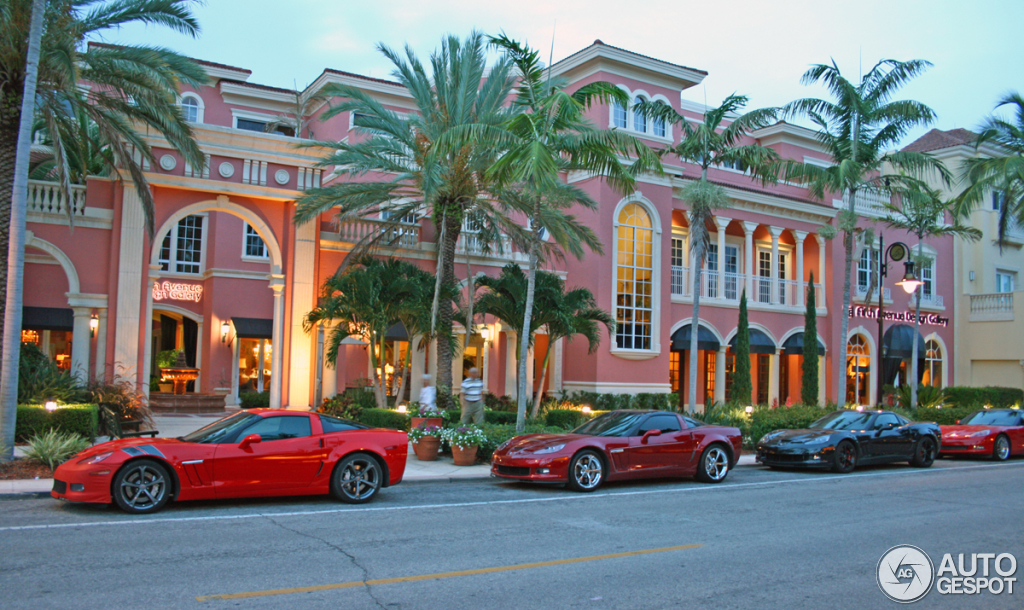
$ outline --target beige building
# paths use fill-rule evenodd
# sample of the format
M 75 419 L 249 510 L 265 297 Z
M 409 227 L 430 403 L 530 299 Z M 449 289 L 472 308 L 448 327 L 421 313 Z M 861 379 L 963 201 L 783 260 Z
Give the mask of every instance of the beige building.
M 1002 247 L 998 241 L 998 223 L 1001 200 L 997 194 L 990 193 L 965 222 L 983 231 L 983 238 L 977 242 L 955 239 L 954 274 L 956 301 L 953 305 L 955 342 L 953 379 L 941 385 L 1024 387 L 1024 294 L 1017 296 L 1021 291 L 1021 274 L 1024 268 L 1024 229 L 1012 224 Z M 928 152 L 942 160 L 955 175 L 959 175 L 962 162 L 971 157 L 993 153 L 993 149 L 975 149 L 976 134 L 963 128 L 944 131 L 933 129 L 903 150 Z M 953 189 L 942 188 L 948 196 L 957 196 L 963 189 L 963 185 L 954 185 Z M 933 186 L 942 187 L 936 180 Z

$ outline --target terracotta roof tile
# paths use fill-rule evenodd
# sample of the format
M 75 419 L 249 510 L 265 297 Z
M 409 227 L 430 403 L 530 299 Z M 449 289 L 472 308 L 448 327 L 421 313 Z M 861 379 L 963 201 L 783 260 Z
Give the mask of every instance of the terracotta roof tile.
M 933 129 L 902 149 L 907 152 L 926 152 L 968 144 L 972 144 L 977 138 L 977 134 L 966 129 L 958 128 L 945 131 L 937 129 Z
M 201 65 L 252 74 L 251 70 L 195 58 L 189 58 Z M 90 47 L 109 48 L 123 48 L 123 45 L 116 45 L 91 41 L 88 43 Z

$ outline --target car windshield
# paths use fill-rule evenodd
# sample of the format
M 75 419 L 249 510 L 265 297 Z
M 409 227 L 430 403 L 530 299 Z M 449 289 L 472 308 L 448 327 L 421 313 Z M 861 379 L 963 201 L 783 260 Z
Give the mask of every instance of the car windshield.
M 976 412 L 961 420 L 960 424 L 967 425 L 1015 426 L 1019 424 L 1019 414 L 1015 411 L 996 411 L 984 410 Z
M 814 429 L 843 430 L 866 429 L 868 423 L 874 414 L 870 412 L 848 411 L 838 411 L 821 418 L 810 425 L 809 428 Z
M 614 412 L 601 415 L 573 430 L 572 433 L 586 435 L 616 437 L 626 435 L 645 414 L 643 413 Z
M 212 423 L 178 439 L 182 441 L 197 443 L 220 443 L 232 438 L 237 431 L 251 424 L 251 423 L 260 416 L 249 413 L 241 412 Z

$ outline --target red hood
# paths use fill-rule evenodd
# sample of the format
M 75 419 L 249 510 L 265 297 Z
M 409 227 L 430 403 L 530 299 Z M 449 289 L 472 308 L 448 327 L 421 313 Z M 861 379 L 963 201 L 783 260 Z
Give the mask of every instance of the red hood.
M 132 438 L 130 439 L 117 439 L 98 444 L 81 452 L 75 457 L 79 458 L 83 458 L 128 447 L 135 447 L 148 445 L 158 447 L 165 447 L 169 445 L 180 445 L 184 442 L 171 438 Z
M 545 433 L 543 434 L 532 434 L 515 437 L 505 449 L 509 452 L 532 452 L 545 447 L 569 442 L 587 436 L 576 434 L 555 434 Z
M 994 432 L 999 431 L 1006 428 L 1002 426 L 982 425 L 944 425 L 940 427 L 943 436 L 954 434 L 956 436 L 964 436 L 984 430 L 990 430 Z

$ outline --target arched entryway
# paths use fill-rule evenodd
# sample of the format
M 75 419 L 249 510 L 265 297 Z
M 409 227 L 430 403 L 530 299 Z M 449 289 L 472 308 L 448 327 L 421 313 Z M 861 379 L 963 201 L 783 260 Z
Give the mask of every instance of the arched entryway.
M 794 403 L 802 402 L 803 367 L 805 348 L 805 340 L 804 331 L 792 331 L 783 341 L 780 359 L 780 402 L 784 403 L 788 400 Z M 819 335 L 816 340 L 817 346 L 815 352 L 819 360 L 818 365 L 819 377 L 818 381 L 820 402 L 825 385 L 822 376 L 825 370 L 824 358 L 826 351 L 824 342 Z
M 753 393 L 751 397 L 733 397 L 730 391 L 732 384 L 732 376 L 735 371 L 735 352 L 738 336 L 735 332 L 729 341 L 726 353 L 726 377 L 724 401 L 742 404 L 750 404 L 767 405 L 781 396 L 775 385 L 781 378 L 777 359 L 778 349 L 775 341 L 766 330 L 752 326 L 749 329 L 750 372 Z
M 697 332 L 697 363 L 698 367 L 697 382 L 697 402 L 699 406 L 714 404 L 716 389 L 723 380 L 719 366 L 725 364 L 719 362 L 719 351 L 723 343 L 721 335 L 708 323 L 700 320 Z M 689 378 L 692 323 L 684 322 L 671 333 L 670 370 L 670 379 L 672 391 L 678 393 L 681 408 L 686 405 L 689 392 Z
M 151 383 L 154 378 L 159 379 L 161 360 L 173 359 L 178 349 L 184 354 L 187 367 L 199 368 L 202 376 L 202 354 L 199 348 L 199 341 L 204 323 L 203 316 L 190 311 L 184 308 L 164 303 L 154 305 L 150 329 L 150 346 L 153 356 L 149 371 Z M 200 379 L 187 383 L 186 392 L 195 392 Z
M 890 386 L 897 387 L 908 384 L 912 367 L 913 347 L 917 341 L 918 371 L 918 382 L 920 383 L 926 371 L 927 346 L 924 338 L 909 325 L 905 324 L 896 324 L 886 329 L 883 338 L 881 352 L 882 360 L 882 387 Z

